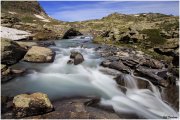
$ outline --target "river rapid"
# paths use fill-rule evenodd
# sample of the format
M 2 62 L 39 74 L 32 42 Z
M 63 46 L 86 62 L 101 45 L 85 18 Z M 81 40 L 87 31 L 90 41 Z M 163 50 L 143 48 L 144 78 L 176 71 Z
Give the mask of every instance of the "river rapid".
M 51 100 L 55 100 L 59 99 L 63 97 L 82 96 L 97 96 L 101 98 L 101 106 L 112 106 L 116 113 L 130 113 L 138 115 L 141 118 L 155 118 L 174 117 L 178 117 L 178 113 L 174 110 L 166 103 L 162 99 L 159 91 L 154 85 L 150 83 L 152 91 L 148 89 L 139 89 L 137 85 L 137 79 L 148 81 L 148 79 L 138 77 L 133 75 L 125 74 L 122 76 L 125 81 L 125 86 L 127 90 L 125 94 L 120 88 L 119 90 L 119 86 L 114 79 L 114 76 L 106 74 L 101 69 L 107 69 L 100 66 L 99 65 L 103 59 L 98 54 L 95 50 L 97 46 L 91 42 L 91 39 L 80 39 L 76 38 L 76 39 L 65 40 L 61 40 L 55 41 L 56 46 L 50 46 L 56 53 L 55 59 L 53 63 L 29 63 L 21 61 L 21 62 L 13 66 L 15 68 L 24 68 L 29 70 L 30 72 L 24 76 L 18 77 L 6 83 L 2 84 L 2 95 L 13 96 L 19 94 L 26 93 L 39 92 L 43 92 L 47 94 Z M 78 65 L 67 64 L 71 51 L 79 51 L 84 57 L 85 61 Z

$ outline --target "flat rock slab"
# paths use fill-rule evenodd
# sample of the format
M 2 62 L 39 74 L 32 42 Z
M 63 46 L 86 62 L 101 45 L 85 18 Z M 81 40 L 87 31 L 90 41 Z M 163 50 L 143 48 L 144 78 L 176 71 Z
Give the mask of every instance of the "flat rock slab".
M 69 98 L 71 99 L 60 100 L 56 102 L 54 102 L 55 111 L 45 114 L 36 116 L 28 117 L 28 119 L 119 119 L 119 116 L 112 112 L 95 107 L 92 107 L 84 105 L 87 101 L 92 100 L 89 98 Z

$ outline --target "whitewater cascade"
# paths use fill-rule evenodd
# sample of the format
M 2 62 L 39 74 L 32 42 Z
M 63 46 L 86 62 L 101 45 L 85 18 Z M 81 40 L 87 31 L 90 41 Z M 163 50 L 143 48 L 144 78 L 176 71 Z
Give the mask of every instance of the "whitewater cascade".
M 24 92 L 35 92 L 39 91 L 47 93 L 51 99 L 57 99 L 63 96 L 72 96 L 79 95 L 83 96 L 94 95 L 101 97 L 101 105 L 108 106 L 112 106 L 114 110 L 118 113 L 132 113 L 136 114 L 142 118 L 162 118 L 166 116 L 178 117 L 178 113 L 169 106 L 169 105 L 162 101 L 159 90 L 147 79 L 128 74 L 124 74 L 123 78 L 125 82 L 126 93 L 123 93 L 111 75 L 105 74 L 99 70 L 104 68 L 99 66 L 99 65 L 103 58 L 98 57 L 95 51 L 92 47 L 84 48 L 75 45 L 75 41 L 65 41 L 61 40 L 63 41 L 56 42 L 56 46 L 50 47 L 56 51 L 56 57 L 54 62 L 49 64 L 44 64 L 40 65 L 29 63 L 20 63 L 19 66 L 24 66 L 34 69 L 33 72 L 25 76 L 19 77 L 7 83 L 2 86 L 2 93 L 6 93 L 6 95 L 15 95 Z M 81 64 L 77 65 L 73 65 L 67 64 L 71 51 L 78 51 L 83 54 L 85 61 Z M 137 85 L 137 79 L 147 81 L 151 84 L 152 91 L 148 89 L 139 89 Z

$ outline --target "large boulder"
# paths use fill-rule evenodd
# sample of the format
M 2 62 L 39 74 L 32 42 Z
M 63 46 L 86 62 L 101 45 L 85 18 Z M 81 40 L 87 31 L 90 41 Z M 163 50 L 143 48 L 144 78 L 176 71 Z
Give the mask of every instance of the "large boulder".
M 54 61 L 55 53 L 55 52 L 48 48 L 36 46 L 32 46 L 32 48 L 30 48 L 24 57 L 23 60 L 28 62 L 43 63 L 47 63 L 52 62 Z
M 74 51 L 72 51 L 70 56 L 71 60 L 72 58 L 73 60 L 74 65 L 77 65 L 83 62 L 84 60 L 84 58 L 82 54 L 78 52 Z
M 11 65 L 16 63 L 23 58 L 26 53 L 26 50 L 21 47 L 15 42 L 7 39 L 1 38 L 1 62 L 2 64 Z
M 81 33 L 75 29 L 73 28 L 71 28 L 67 30 L 64 34 L 63 39 L 68 39 L 73 38 L 73 37 L 82 35 L 82 33 Z
M 13 108 L 14 114 L 16 118 L 20 118 L 28 116 L 43 114 L 49 112 L 53 111 L 53 106 L 50 101 L 47 95 L 42 93 L 34 93 L 30 95 L 26 94 L 21 94 L 14 97 L 13 102 Z

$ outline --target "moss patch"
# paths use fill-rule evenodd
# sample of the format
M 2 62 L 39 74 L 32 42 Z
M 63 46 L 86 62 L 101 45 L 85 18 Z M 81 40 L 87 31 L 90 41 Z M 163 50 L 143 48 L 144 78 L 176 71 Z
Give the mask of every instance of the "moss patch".
M 160 30 L 158 29 L 145 29 L 140 32 L 143 34 L 147 34 L 148 38 L 144 40 L 146 41 L 144 42 L 149 42 L 149 43 L 152 47 L 156 45 L 163 44 L 167 41 L 160 35 Z

